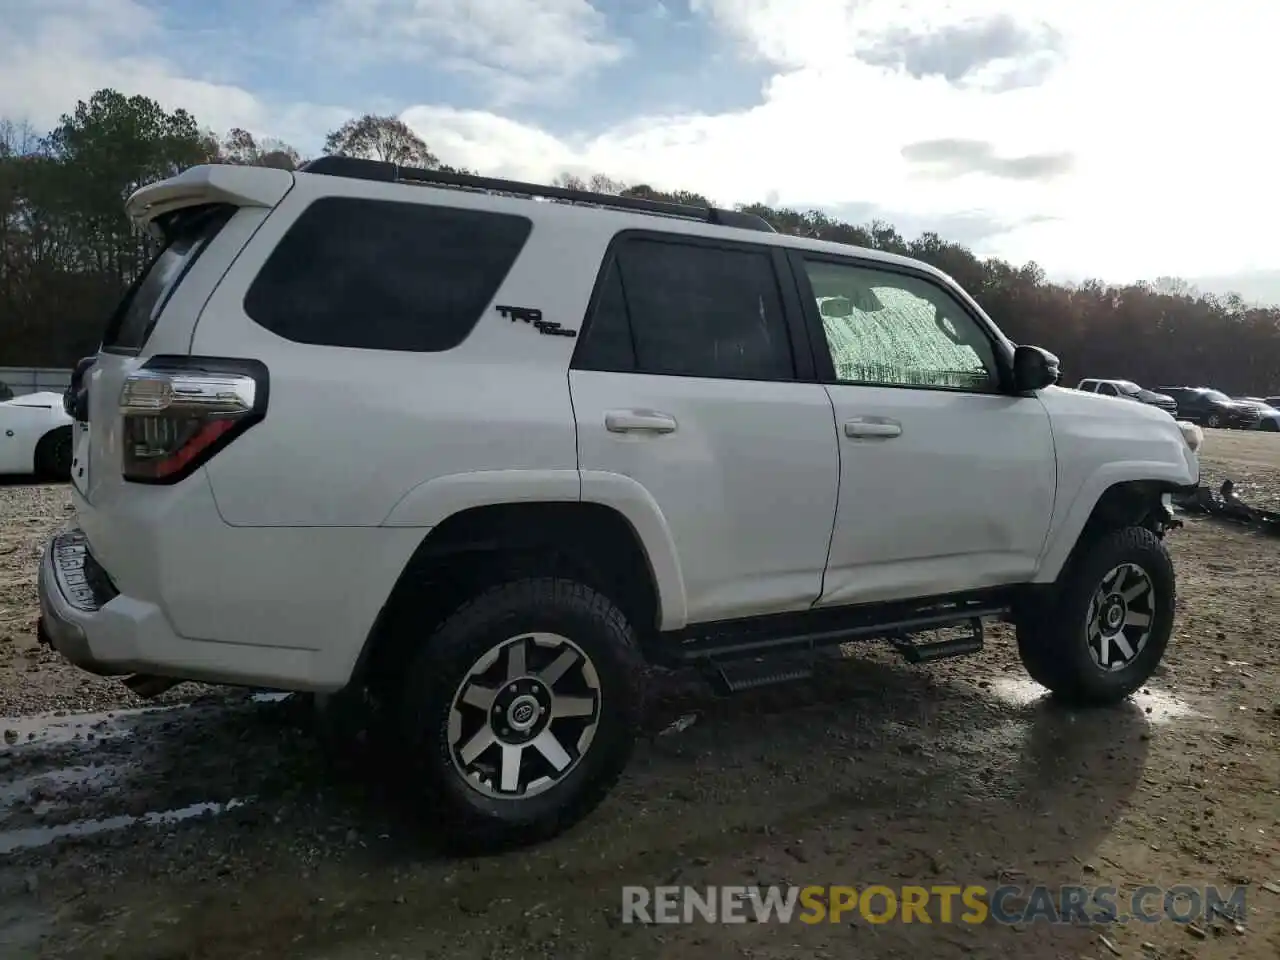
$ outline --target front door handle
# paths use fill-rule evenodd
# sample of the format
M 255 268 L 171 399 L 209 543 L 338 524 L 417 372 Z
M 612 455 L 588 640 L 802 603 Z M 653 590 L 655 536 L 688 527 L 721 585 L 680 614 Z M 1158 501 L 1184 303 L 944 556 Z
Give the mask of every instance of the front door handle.
M 844 431 L 846 436 L 852 438 L 874 438 L 887 439 L 900 436 L 903 428 L 899 422 L 885 418 L 855 418 L 845 422 Z
M 677 423 L 674 417 L 664 413 L 648 410 L 616 410 L 607 412 L 605 416 L 606 429 L 610 432 L 619 433 L 643 432 L 664 434 L 674 432 L 677 428 Z

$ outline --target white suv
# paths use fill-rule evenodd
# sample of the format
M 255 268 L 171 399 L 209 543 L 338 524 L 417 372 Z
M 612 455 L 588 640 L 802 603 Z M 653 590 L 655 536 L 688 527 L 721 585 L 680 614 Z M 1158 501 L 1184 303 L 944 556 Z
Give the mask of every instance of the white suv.
M 1174 573 L 1163 543 L 1172 491 L 1198 483 L 1197 433 L 1154 408 L 1057 388 L 1058 361 L 1042 349 L 1011 344 L 969 296 L 938 270 L 900 256 L 779 234 L 754 216 L 326 157 L 297 171 L 206 165 L 139 190 L 126 204 L 131 217 L 165 239 L 166 247 L 111 320 L 99 353 L 79 368 L 67 402 L 75 419 L 74 524 L 51 541 L 41 568 L 42 637 L 74 663 L 150 691 L 178 678 L 320 693 L 365 690 L 392 707 L 420 788 L 456 839 L 499 844 L 552 835 L 595 807 L 624 769 L 640 718 L 646 663 L 701 666 L 728 691 L 805 675 L 822 646 L 887 637 L 913 662 L 980 650 L 982 617 L 1012 619 L 1030 676 L 1071 702 L 1103 703 L 1124 698 L 1147 679 L 1167 647 L 1174 613 Z M 928 643 L 923 631 L 958 625 L 968 634 Z

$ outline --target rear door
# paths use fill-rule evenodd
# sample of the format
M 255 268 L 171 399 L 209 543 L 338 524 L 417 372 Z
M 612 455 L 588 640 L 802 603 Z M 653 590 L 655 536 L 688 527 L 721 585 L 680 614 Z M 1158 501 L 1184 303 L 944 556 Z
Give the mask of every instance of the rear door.
M 812 360 L 793 283 L 779 283 L 787 268 L 782 254 L 766 246 L 638 231 L 619 234 L 606 257 L 570 375 L 584 493 L 601 473 L 632 479 L 655 501 L 673 538 L 685 586 L 688 621 L 693 623 L 746 615 L 807 609 L 819 595 L 837 499 L 839 472 L 831 403 L 822 386 L 812 380 Z

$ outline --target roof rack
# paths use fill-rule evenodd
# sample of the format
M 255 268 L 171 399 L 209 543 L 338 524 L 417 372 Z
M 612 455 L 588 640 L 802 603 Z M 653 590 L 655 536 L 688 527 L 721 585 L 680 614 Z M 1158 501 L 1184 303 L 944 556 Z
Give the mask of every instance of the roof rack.
M 310 160 L 296 169 L 301 172 L 383 182 L 402 182 L 442 186 L 564 201 L 702 221 L 709 224 L 774 233 L 774 227 L 758 215 L 714 207 L 702 207 L 515 181 L 402 166 L 391 162 L 330 155 Z

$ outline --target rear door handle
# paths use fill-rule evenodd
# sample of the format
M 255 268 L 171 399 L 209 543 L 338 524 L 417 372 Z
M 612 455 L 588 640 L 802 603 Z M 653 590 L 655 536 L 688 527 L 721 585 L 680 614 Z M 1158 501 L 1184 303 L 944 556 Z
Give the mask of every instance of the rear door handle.
M 616 410 L 607 412 L 605 416 L 606 429 L 610 432 L 619 433 L 644 432 L 665 434 L 674 432 L 677 428 L 677 423 L 674 417 L 661 412 L 646 410 Z
M 844 431 L 846 436 L 852 438 L 875 438 L 888 439 L 900 436 L 903 428 L 899 422 L 886 418 L 855 418 L 845 422 Z

